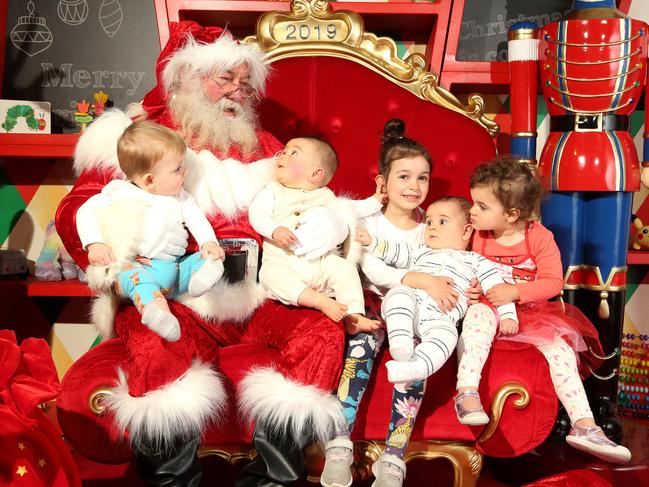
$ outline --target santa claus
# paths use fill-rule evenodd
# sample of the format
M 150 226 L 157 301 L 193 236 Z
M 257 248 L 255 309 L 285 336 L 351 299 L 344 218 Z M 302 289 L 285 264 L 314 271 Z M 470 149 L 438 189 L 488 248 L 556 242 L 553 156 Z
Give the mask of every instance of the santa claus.
M 116 376 L 116 385 L 107 403 L 118 427 L 126 433 L 135 452 L 139 476 L 152 485 L 197 485 L 202 477 L 196 454 L 204 430 L 227 407 L 239 407 L 255 424 L 253 442 L 259 456 L 245 468 L 238 480 L 240 485 L 285 485 L 299 480 L 302 473 L 301 449 L 311 437 L 326 437 L 340 416 L 338 403 L 329 395 L 338 380 L 345 336 L 342 327 L 315 311 L 284 307 L 276 302 L 264 301 L 253 276 L 238 282 L 227 281 L 200 298 L 184 296 L 170 307 L 181 323 L 181 340 L 167 342 L 141 324 L 136 307 L 124 305 L 115 312 L 109 299 L 101 299 L 93 306 L 93 320 L 102 327 L 104 336 L 118 336 L 128 356 Z M 263 93 L 268 70 L 257 47 L 241 44 L 220 28 L 200 26 L 192 22 L 171 23 L 169 40 L 159 57 L 157 68 L 158 84 L 135 110 L 108 112 L 94 122 L 79 140 L 73 163 L 79 179 L 57 209 L 56 226 L 67 249 L 81 267 L 88 266 L 87 254 L 81 246 L 74 223 L 77 209 L 112 179 L 125 177 L 117 163 L 116 142 L 123 130 L 135 119 L 146 118 L 176 130 L 196 152 L 207 149 L 188 161 L 189 174 L 184 188 L 193 194 L 213 225 L 218 238 L 250 239 L 260 245 L 260 238 L 250 226 L 246 210 L 252 198 L 270 177 L 270 157 L 283 147 L 272 135 L 257 127 L 256 103 Z M 319 208 L 313 215 L 305 214 L 298 253 L 316 256 L 326 253 L 345 239 L 349 229 L 340 217 Z M 228 397 L 217 363 L 220 348 L 241 343 L 261 343 L 280 350 L 271 366 L 258 367 L 258 357 L 239 358 L 243 378 L 237 385 L 237 397 Z M 172 256 L 186 250 L 170 248 Z

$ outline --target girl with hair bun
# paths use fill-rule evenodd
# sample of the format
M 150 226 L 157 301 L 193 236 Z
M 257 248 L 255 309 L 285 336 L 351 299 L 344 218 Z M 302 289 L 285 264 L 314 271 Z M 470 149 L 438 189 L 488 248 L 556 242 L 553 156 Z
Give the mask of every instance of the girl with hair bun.
M 405 135 L 405 123 L 398 118 L 386 122 L 382 136 L 377 183 L 387 195 L 388 203 L 379 211 L 361 220 L 358 224 L 376 237 L 416 244 L 422 242 L 425 228 L 425 213 L 420 207 L 427 195 L 433 162 L 429 153 L 423 146 Z M 319 482 L 326 487 L 349 487 L 352 483 L 353 444 L 350 438 L 361 399 L 370 379 L 373 363 L 384 339 L 384 330 L 374 331 L 348 328 L 344 367 L 337 392 L 343 411 L 347 427 L 335 433 L 335 438 L 328 442 L 325 449 L 326 463 Z M 424 394 L 425 380 L 406 384 L 395 384 L 392 403 L 392 413 L 384 452 L 371 468 L 376 477 L 373 487 L 401 487 L 407 469 L 403 458 Z M 365 253 L 361 263 L 366 285 L 366 301 L 370 309 L 367 317 L 379 317 L 382 296 L 391 288 L 402 284 L 426 290 L 444 309 L 451 309 L 457 301 L 457 294 L 449 284 L 449 279 L 390 267 L 377 257 Z

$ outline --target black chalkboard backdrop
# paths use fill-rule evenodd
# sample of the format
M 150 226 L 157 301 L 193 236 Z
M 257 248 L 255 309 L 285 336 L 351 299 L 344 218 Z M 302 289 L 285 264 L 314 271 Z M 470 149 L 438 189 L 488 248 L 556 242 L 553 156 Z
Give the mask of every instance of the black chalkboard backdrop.
M 155 62 L 160 48 L 153 0 L 9 0 L 8 6 L 2 98 L 52 102 L 52 133 L 79 132 L 79 127 L 72 121 L 77 101 L 85 100 L 94 104 L 93 94 L 101 90 L 108 95 L 114 106 L 122 108 L 132 102 L 139 102 L 155 83 Z
M 536 23 L 541 27 L 553 21 L 561 20 L 572 5 L 572 0 L 466 0 L 464 9 L 456 58 L 459 61 L 507 61 L 507 32 L 510 26 L 516 23 L 524 21 L 531 21 Z

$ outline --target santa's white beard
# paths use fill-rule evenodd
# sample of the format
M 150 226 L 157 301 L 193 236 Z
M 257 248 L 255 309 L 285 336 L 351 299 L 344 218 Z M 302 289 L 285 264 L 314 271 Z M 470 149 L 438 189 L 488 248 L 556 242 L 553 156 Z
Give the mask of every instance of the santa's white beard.
M 184 90 L 173 95 L 169 103 L 169 107 L 173 118 L 178 125 L 186 140 L 190 141 L 193 148 L 206 147 L 215 149 L 226 154 L 233 145 L 237 145 L 245 155 L 252 153 L 258 147 L 258 141 L 256 131 L 257 120 L 252 104 L 252 99 L 244 100 L 243 105 L 224 97 L 215 103 L 209 101 L 205 96 L 199 84 L 192 89 Z M 226 116 L 226 111 L 232 112 Z

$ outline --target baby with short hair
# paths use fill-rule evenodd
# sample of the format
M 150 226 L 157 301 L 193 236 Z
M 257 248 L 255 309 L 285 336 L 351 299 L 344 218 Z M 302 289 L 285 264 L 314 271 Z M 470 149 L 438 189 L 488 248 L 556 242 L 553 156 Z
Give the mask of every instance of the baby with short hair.
M 130 246 L 131 258 L 116 263 L 121 269 L 116 275 L 115 285 L 118 294 L 131 299 L 142 316 L 142 323 L 166 340 L 175 341 L 181 337 L 178 319 L 171 312 L 166 299 L 187 292 L 194 297 L 201 296 L 217 283 L 223 275 L 224 250 L 220 247 L 212 226 L 191 195 L 182 188 L 187 171 L 184 162 L 187 147 L 182 138 L 170 129 L 149 121 L 141 121 L 128 125 L 118 141 L 117 154 L 120 167 L 128 179 L 124 180 L 116 179 L 107 184 L 101 192 L 88 199 L 78 210 L 76 220 L 77 228 L 83 248 L 88 250 L 89 276 L 94 275 L 91 267 L 115 265 L 117 259 L 113 248 L 107 244 L 110 232 L 110 218 L 122 218 L 126 209 L 130 217 L 138 220 L 133 226 L 137 234 Z M 181 256 L 188 244 L 187 233 L 183 227 L 187 227 L 199 245 L 200 252 Z M 98 274 L 105 275 L 104 269 L 100 269 Z M 129 238 L 119 234 L 116 238 Z M 161 233 L 160 228 L 168 230 Z
M 343 321 L 348 329 L 368 331 L 378 329 L 379 323 L 364 316 L 365 308 L 361 282 L 355 263 L 333 251 L 319 258 L 311 260 L 293 254 L 292 248 L 299 242 L 295 233 L 300 217 L 305 211 L 318 206 L 328 207 L 340 213 L 341 209 L 337 204 L 338 197 L 327 187 L 337 168 L 338 161 L 335 151 L 327 142 L 314 137 L 301 137 L 290 140 L 283 151 L 277 156 L 274 169 L 274 181 L 267 184 L 252 201 L 249 210 L 250 223 L 257 232 L 264 237 L 262 262 L 259 278 L 261 284 L 272 298 L 289 305 L 303 306 L 319 310 L 334 321 Z
M 477 278 L 485 290 L 504 282 L 492 262 L 477 253 L 466 250 L 472 234 L 469 212 L 471 205 L 466 199 L 459 197 L 444 197 L 432 203 L 426 211 L 426 227 L 423 244 L 416 246 L 405 243 L 378 240 L 365 231 L 358 231 L 356 239 L 370 252 L 392 266 L 452 278 L 454 288 L 458 294 L 458 302 L 449 312 L 443 312 L 436 301 L 424 291 L 403 285 L 392 288 L 383 299 L 381 313 L 386 322 L 390 352 L 393 360 L 387 362 L 388 380 L 393 383 L 398 383 L 424 380 L 441 368 L 455 348 L 458 340 L 457 324 L 463 317 L 468 307 L 465 292 L 469 287 L 472 279 Z M 513 302 L 497 308 L 502 327 L 516 326 L 518 320 Z M 419 336 L 421 343 L 414 347 L 414 335 Z

